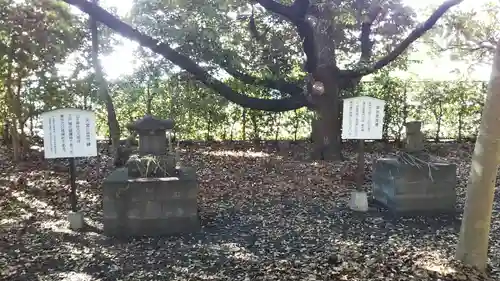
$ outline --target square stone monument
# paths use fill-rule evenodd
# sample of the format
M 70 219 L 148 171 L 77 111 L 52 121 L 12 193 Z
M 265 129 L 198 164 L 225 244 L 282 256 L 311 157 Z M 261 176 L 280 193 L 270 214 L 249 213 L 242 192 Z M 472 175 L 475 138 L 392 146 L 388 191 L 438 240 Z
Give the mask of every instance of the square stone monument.
M 392 212 L 403 214 L 426 214 L 449 213 L 455 213 L 457 176 L 457 169 L 456 165 L 442 162 L 432 162 L 429 154 L 424 151 L 423 136 L 421 129 L 421 122 L 415 121 L 406 124 L 407 135 L 404 153 L 398 156 L 377 159 L 374 163 L 372 181 L 373 179 L 373 196 L 375 200 L 384 205 Z
M 164 235 L 195 232 L 200 229 L 197 200 L 198 190 L 196 173 L 193 169 L 186 167 L 176 167 L 176 159 L 174 151 L 168 151 L 166 135 L 166 131 L 174 128 L 174 122 L 170 120 L 161 120 L 147 114 L 145 117 L 128 126 L 131 131 L 136 131 L 139 136 L 139 153 L 130 157 L 125 168 L 118 169 L 111 173 L 103 182 L 103 222 L 105 235 L 126 237 L 137 236 L 160 236 Z

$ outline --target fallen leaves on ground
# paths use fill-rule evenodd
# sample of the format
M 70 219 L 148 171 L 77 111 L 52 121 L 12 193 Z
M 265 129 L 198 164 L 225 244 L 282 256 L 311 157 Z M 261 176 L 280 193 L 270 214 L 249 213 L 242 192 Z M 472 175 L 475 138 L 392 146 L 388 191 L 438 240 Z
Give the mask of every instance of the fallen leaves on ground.
M 346 150 L 347 162 L 316 162 L 304 160 L 309 150 L 306 144 L 289 145 L 285 151 L 276 152 L 273 147 L 257 148 L 249 144 L 210 144 L 197 143 L 183 148 L 182 157 L 184 165 L 197 167 L 201 191 L 199 197 L 203 228 L 200 233 L 172 237 L 119 240 L 102 236 L 100 181 L 110 170 L 110 158 L 105 157 L 80 160 L 78 164 L 79 202 L 90 226 L 86 232 L 75 232 L 68 229 L 66 215 L 69 208 L 68 191 L 68 177 L 64 162 L 59 160 L 44 160 L 40 153 L 33 153 L 28 161 L 14 167 L 8 157 L 9 151 L 4 148 L 0 150 L 1 179 L 0 198 L 0 250 L 0 280 L 353 280 L 498 280 L 500 273 L 499 207 L 496 200 L 493 217 L 490 248 L 491 266 L 487 275 L 483 275 L 452 260 L 460 225 L 460 217 L 441 216 L 433 217 L 395 218 L 379 208 L 366 213 L 353 213 L 346 206 L 350 191 L 342 181 L 341 170 L 355 162 L 355 153 Z M 465 188 L 470 162 L 470 145 L 432 145 L 432 152 L 458 165 L 459 183 L 459 209 L 463 206 Z M 367 189 L 370 185 L 371 162 L 386 153 L 373 147 L 366 155 L 367 173 Z

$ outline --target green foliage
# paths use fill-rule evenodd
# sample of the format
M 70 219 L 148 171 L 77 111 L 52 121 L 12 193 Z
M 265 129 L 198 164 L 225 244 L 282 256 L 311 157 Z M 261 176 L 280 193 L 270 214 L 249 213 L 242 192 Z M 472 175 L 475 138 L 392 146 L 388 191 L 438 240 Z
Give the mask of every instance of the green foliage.
M 402 135 L 403 125 L 407 120 L 412 109 L 408 99 L 409 93 L 408 81 L 404 81 L 398 78 L 391 77 L 389 71 L 382 71 L 378 76 L 374 77 L 373 82 L 362 83 L 358 90 L 358 95 L 363 95 L 375 97 L 386 101 L 385 113 L 383 131 L 384 138 L 394 137 L 398 140 Z
M 248 21 L 252 10 L 246 1 L 155 1 L 137 0 L 129 19 L 142 31 L 163 39 L 219 77 L 232 88 L 253 97 L 266 98 L 279 98 L 283 93 L 258 86 L 245 84 L 227 74 L 223 68 L 245 72 L 261 78 L 279 78 L 299 84 L 304 77 L 302 48 L 294 27 L 279 17 L 266 11 L 257 5 L 253 7 L 257 29 L 261 36 L 260 41 L 252 37 L 248 29 Z M 106 107 L 96 97 L 96 88 L 91 62 L 91 43 L 87 19 L 70 13 L 67 6 L 48 0 L 28 0 L 22 1 L 0 0 L 0 93 L 6 97 L 8 88 L 15 92 L 19 88 L 20 112 L 16 113 L 22 123 L 44 110 L 60 107 L 92 108 L 97 114 L 100 135 L 108 134 Z M 149 51 L 139 48 L 135 54 L 138 66 L 133 74 L 110 82 L 110 91 L 121 128 L 148 113 L 176 120 L 175 136 L 179 139 L 300 139 L 309 137 L 312 112 L 306 108 L 284 113 L 275 113 L 247 110 L 232 104 L 198 82 L 190 75 Z M 385 69 L 368 82 L 362 82 L 354 94 L 373 96 L 387 101 L 384 137 L 398 139 L 402 137 L 404 122 L 417 119 L 424 121 L 427 135 L 435 139 L 452 137 L 461 139 L 475 134 L 483 103 L 485 90 L 484 84 L 462 80 L 449 82 L 410 81 L 392 77 L 390 70 Z M 339 65 L 347 66 L 358 60 L 359 40 L 357 32 L 360 16 L 356 1 L 335 1 L 336 8 L 331 15 L 316 15 L 323 20 L 335 22 L 336 55 Z M 384 15 L 374 25 L 374 59 L 388 52 L 414 24 L 415 13 L 399 1 L 383 1 Z M 482 29 L 482 22 L 466 19 L 467 14 L 450 14 L 445 24 L 438 31 L 451 41 L 452 30 L 461 32 L 461 42 L 468 38 L 496 37 L 494 22 Z M 99 26 L 101 54 L 109 53 L 118 42 L 109 29 Z M 14 111 L 5 98 L 0 100 L 0 116 L 1 122 Z M 404 68 L 409 62 L 402 56 L 395 65 Z M 485 6 L 493 15 L 497 6 Z
M 294 26 L 276 14 L 270 13 L 258 5 L 241 0 L 223 1 L 182 1 L 140 0 L 135 2 L 129 19 L 140 31 L 163 40 L 176 47 L 176 50 L 188 56 L 199 64 L 224 77 L 233 72 L 247 73 L 257 78 L 280 78 L 300 85 L 305 75 L 302 65 L 304 60 L 301 40 L 298 36 Z M 374 6 L 381 5 L 381 13 L 372 26 L 373 48 L 373 60 L 386 54 L 407 35 L 408 31 L 414 27 L 416 14 L 400 0 L 394 1 L 344 1 L 334 0 L 330 9 L 321 3 L 314 3 L 311 12 L 312 22 L 320 21 L 331 27 L 332 39 L 335 43 L 335 59 L 339 66 L 351 66 L 359 61 L 360 46 L 358 33 L 365 14 Z M 254 17 L 259 38 L 249 31 L 249 22 L 252 15 Z M 404 56 L 395 63 L 404 65 Z M 275 92 L 273 97 L 283 95 L 279 92 Z M 264 96 L 271 93 L 266 89 Z M 155 57 L 149 53 L 148 58 Z M 325 46 L 317 46 L 321 49 Z M 141 55 L 142 60 L 146 57 Z
M 461 139 L 475 136 L 480 120 L 482 108 L 486 94 L 486 82 L 461 80 L 453 81 L 406 81 L 392 77 L 387 73 L 383 72 L 372 81 L 362 83 L 358 95 L 366 95 L 386 100 L 384 127 L 384 138 L 400 140 L 403 129 L 403 124 L 408 121 L 417 120 L 423 121 L 424 125 L 423 130 L 427 137 L 439 140 L 445 138 Z
M 488 1 L 483 4 L 475 6 L 473 9 L 463 10 L 455 10 L 449 13 L 445 14 L 439 25 L 437 26 L 426 35 L 427 43 L 433 47 L 434 54 L 437 56 L 442 56 L 444 51 L 451 56 L 453 60 L 469 61 L 473 64 L 480 63 L 488 63 L 492 60 L 497 42 L 500 38 L 500 3 L 497 1 Z
M 234 140 L 238 139 L 255 140 L 304 139 L 310 136 L 310 123 L 313 117 L 313 112 L 305 108 L 285 113 L 272 113 L 245 109 L 229 103 L 195 81 L 179 77 L 183 74 L 164 76 L 154 92 L 153 114 L 162 118 L 173 118 L 177 124 L 175 129 L 176 137 L 182 139 L 215 140 Z M 392 77 L 389 72 L 385 71 L 374 77 L 372 81 L 362 82 L 356 91 L 356 95 L 366 95 L 386 100 L 384 127 L 384 138 L 400 140 L 404 133 L 404 123 L 413 120 L 420 120 L 424 122 L 424 131 L 429 138 L 439 139 L 450 138 L 462 139 L 474 136 L 476 132 L 486 91 L 486 83 L 463 80 L 453 81 L 415 81 Z M 134 79 L 134 75 L 125 81 L 117 82 L 111 87 L 121 127 L 146 114 L 147 84 Z M 247 86 L 232 80 L 225 81 L 233 87 L 244 87 L 245 92 L 255 96 L 264 95 L 261 88 Z M 101 107 L 99 115 L 103 116 L 100 127 L 105 128 L 105 109 Z
M 0 58 L 0 75 L 2 83 L 1 93 L 5 102 L 0 118 L 3 122 L 7 117 L 11 122 L 15 119 L 21 129 L 27 120 L 43 111 L 57 107 L 70 105 L 75 98 L 69 88 L 69 84 L 58 76 L 57 71 L 58 67 L 72 52 L 78 48 L 83 36 L 81 29 L 81 21 L 70 12 L 68 7 L 58 2 L 45 0 L 32 0 L 18 1 L 0 0 L 0 46 L 2 50 Z

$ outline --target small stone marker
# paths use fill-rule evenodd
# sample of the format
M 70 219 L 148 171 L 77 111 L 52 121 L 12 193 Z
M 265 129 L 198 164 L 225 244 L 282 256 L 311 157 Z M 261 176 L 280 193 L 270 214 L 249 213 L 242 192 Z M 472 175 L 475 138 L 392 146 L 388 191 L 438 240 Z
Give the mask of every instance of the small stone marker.
M 418 121 L 413 121 L 405 123 L 406 131 L 406 135 L 405 142 L 404 151 L 422 160 L 426 161 L 430 160 L 430 155 L 424 151 L 424 134 L 421 132 L 422 122 Z
M 68 219 L 70 226 L 71 229 L 74 230 L 79 230 L 83 228 L 85 226 L 83 213 L 76 211 L 78 212 L 70 212 L 68 215 Z
M 405 124 L 406 130 L 406 136 L 405 149 L 409 152 L 420 152 L 424 150 L 424 136 L 422 132 L 421 133 L 422 122 L 418 121 L 411 121 L 413 122 L 408 122 Z

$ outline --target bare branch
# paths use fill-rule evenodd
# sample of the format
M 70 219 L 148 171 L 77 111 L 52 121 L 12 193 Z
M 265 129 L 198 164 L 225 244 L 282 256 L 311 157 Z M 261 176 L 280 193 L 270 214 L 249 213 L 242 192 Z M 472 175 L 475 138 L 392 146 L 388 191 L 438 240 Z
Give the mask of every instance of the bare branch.
M 249 97 L 241 94 L 235 91 L 230 87 L 211 75 L 188 57 L 173 50 L 169 45 L 142 33 L 122 21 L 97 5 L 91 3 L 86 0 L 63 0 L 67 3 L 76 6 L 82 11 L 115 31 L 121 35 L 131 40 L 138 42 L 141 46 L 149 48 L 154 52 L 161 55 L 190 73 L 208 87 L 216 91 L 225 98 L 244 107 L 260 110 L 280 112 L 281 111 L 287 111 L 300 108 L 307 104 L 306 98 L 300 98 L 296 97 L 280 99 L 262 99 Z
M 461 3 L 464 0 L 447 0 L 436 9 L 436 10 L 424 23 L 419 25 L 416 29 L 411 32 L 409 36 L 402 41 L 394 50 L 369 67 L 353 70 L 342 70 L 339 74 L 344 77 L 354 78 L 358 78 L 363 76 L 368 75 L 384 67 L 395 60 L 398 57 L 414 42 L 418 39 L 434 26 L 439 19 L 452 7 Z
M 493 53 L 496 49 L 495 44 L 492 44 L 490 40 L 484 40 L 482 41 L 470 41 L 462 43 L 452 44 L 447 45 L 449 46 L 443 47 L 439 46 L 437 51 L 447 51 L 455 49 L 457 49 L 461 51 L 471 51 L 471 52 L 484 49 Z
M 471 45 L 465 44 L 454 44 L 444 47 L 439 47 L 437 52 L 441 52 L 453 50 L 458 50 L 462 51 L 473 52 L 481 50 L 485 50 L 491 52 L 493 52 L 497 49 L 493 46 L 484 44 Z

